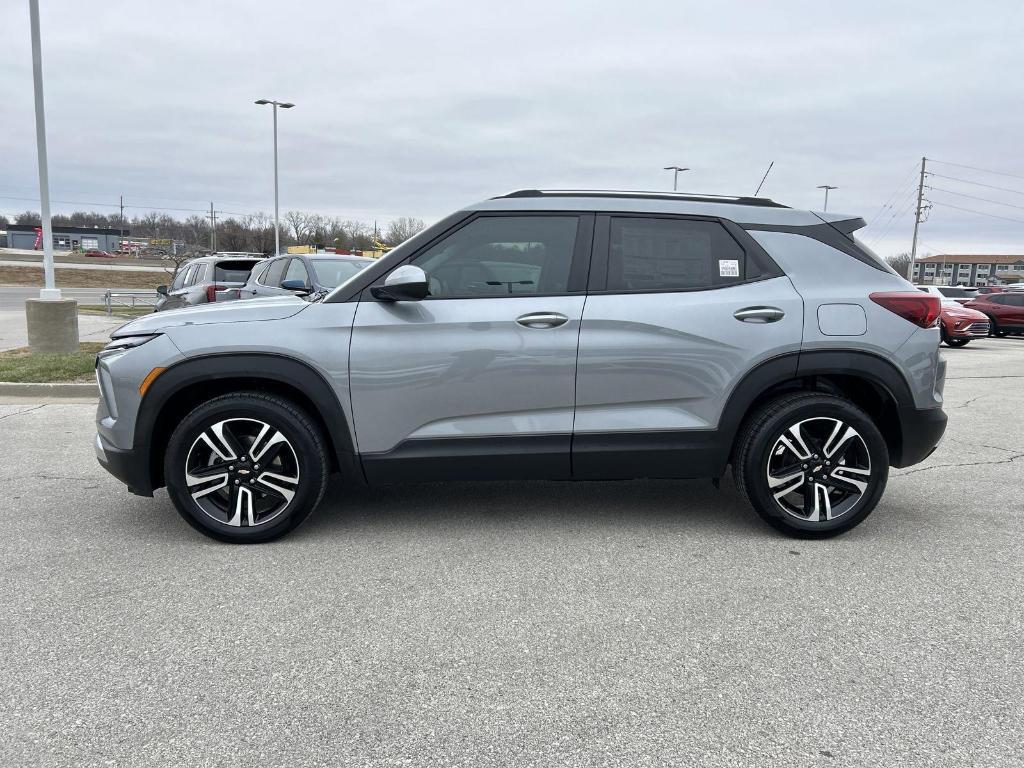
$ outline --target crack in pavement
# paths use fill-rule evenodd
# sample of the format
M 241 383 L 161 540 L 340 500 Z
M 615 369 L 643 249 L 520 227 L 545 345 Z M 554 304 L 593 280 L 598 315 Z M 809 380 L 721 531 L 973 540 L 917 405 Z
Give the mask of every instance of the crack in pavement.
M 46 407 L 47 404 L 43 404 L 36 406 L 32 407 L 22 410 L 0 416 L 0 420 L 20 415 L 41 409 Z
M 967 400 L 963 404 L 950 406 L 952 408 L 957 409 L 966 408 L 978 400 L 987 396 L 992 393 L 983 393 Z
M 923 467 L 892 475 L 892 477 L 904 477 L 916 473 L 929 471 L 937 469 L 950 468 L 991 465 L 1011 463 L 1018 459 L 1024 458 L 1024 453 L 1018 453 L 1004 459 L 1000 459 L 988 461 L 956 463 L 950 464 L 942 464 Z

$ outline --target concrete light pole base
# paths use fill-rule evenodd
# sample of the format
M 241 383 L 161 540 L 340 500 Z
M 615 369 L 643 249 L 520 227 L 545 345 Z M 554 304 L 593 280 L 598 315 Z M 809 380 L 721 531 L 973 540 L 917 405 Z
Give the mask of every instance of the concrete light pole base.
M 78 350 L 79 340 L 77 304 L 76 300 L 60 300 L 26 299 L 26 315 L 29 346 L 32 354 L 68 354 Z

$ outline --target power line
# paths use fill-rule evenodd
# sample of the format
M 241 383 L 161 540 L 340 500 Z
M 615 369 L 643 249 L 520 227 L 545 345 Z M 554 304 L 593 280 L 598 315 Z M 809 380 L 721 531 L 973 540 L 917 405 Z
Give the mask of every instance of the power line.
M 930 161 L 942 164 L 965 168 L 981 172 L 1021 179 L 1024 180 L 1024 175 L 1020 175 L 1001 171 L 998 171 L 962 164 L 945 161 L 937 160 L 929 158 Z
M 1012 204 L 990 199 L 976 196 L 941 188 L 926 185 L 926 189 L 955 195 L 975 200 L 1004 206 L 1024 210 L 1024 206 Z
M 918 169 L 916 164 L 910 168 L 910 173 L 906 175 L 878 210 L 871 218 L 866 226 L 870 227 L 883 213 L 887 208 L 891 208 L 900 193 L 904 191 L 908 181 L 912 181 L 914 174 Z
M 962 211 L 992 218 L 1024 224 L 1024 219 L 1020 219 L 1002 216 L 969 209 L 943 202 L 931 201 L 933 204 L 956 209 Z
M 158 211 L 186 212 L 208 214 L 208 209 L 177 208 L 160 206 L 152 206 L 85 201 L 50 200 L 51 202 L 64 205 L 71 205 L 92 206 Z M 15 200 L 29 202 L 40 202 L 38 198 L 6 196 L 0 195 L 0 199 Z M 221 210 L 217 212 L 235 216 L 249 216 L 254 214 L 248 213 Z
M 883 239 L 889 232 L 897 220 L 908 213 L 915 203 L 916 188 L 912 187 L 905 191 L 901 201 L 889 207 L 894 212 L 884 224 L 878 234 L 873 236 L 871 243 L 872 247 Z M 899 210 L 896 206 L 902 206 Z
M 996 190 L 1020 195 L 1024 195 L 1024 191 L 986 184 L 970 180 L 945 175 L 932 172 L 928 172 L 928 175 L 949 180 L 957 181 Z

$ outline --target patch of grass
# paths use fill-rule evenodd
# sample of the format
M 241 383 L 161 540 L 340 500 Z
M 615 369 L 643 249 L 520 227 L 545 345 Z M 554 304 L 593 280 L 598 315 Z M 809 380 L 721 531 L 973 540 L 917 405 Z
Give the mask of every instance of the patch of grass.
M 115 305 L 111 317 L 128 317 L 132 318 L 150 314 L 154 311 L 152 306 L 120 307 Z M 79 305 L 78 310 L 80 314 L 97 315 L 107 316 L 105 305 Z
M 85 382 L 93 380 L 94 358 L 97 352 L 105 346 L 105 342 L 81 342 L 77 352 L 64 355 L 32 355 L 28 347 L 24 347 L 0 351 L 0 381 L 22 383 Z
M 155 289 L 158 285 L 170 283 L 170 273 L 116 270 L 62 269 L 55 269 L 56 287 L 98 288 Z M 43 270 L 41 266 L 0 266 L 0 285 L 43 286 Z

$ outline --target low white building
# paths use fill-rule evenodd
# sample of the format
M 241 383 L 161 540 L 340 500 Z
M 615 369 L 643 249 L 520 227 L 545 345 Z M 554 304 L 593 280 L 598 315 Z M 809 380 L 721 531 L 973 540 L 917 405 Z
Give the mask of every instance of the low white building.
M 987 255 L 941 254 L 917 259 L 914 268 L 913 282 L 923 284 L 977 286 L 1000 284 L 1010 284 L 1024 281 L 1024 255 Z

